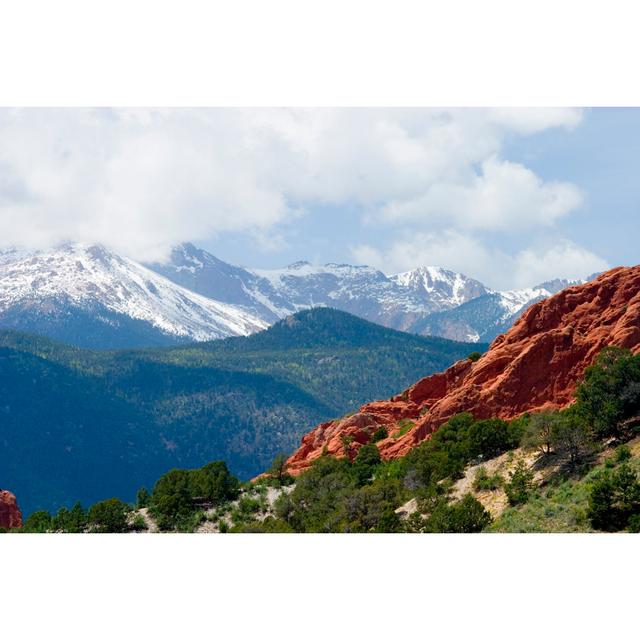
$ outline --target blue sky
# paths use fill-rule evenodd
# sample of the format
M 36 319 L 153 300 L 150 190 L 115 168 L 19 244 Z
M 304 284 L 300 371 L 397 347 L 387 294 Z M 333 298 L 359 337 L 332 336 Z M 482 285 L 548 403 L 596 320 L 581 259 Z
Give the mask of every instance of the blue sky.
M 640 110 L 636 109 L 0 109 L 0 245 L 42 247 L 65 241 L 98 242 L 139 260 L 163 259 L 175 242 L 192 241 L 225 260 L 254 267 L 279 267 L 301 259 L 313 262 L 369 263 L 390 274 L 427 263 L 459 270 L 496 288 L 531 286 L 551 277 L 581 277 L 614 265 L 637 263 L 636 233 L 640 199 L 640 182 L 636 178 L 640 146 Z
M 559 237 L 567 238 L 603 259 L 608 266 L 629 265 L 640 262 L 637 232 L 640 228 L 640 109 L 598 108 L 584 110 L 580 124 L 571 130 L 556 128 L 525 137 L 514 135 L 506 141 L 502 154 L 505 159 L 524 164 L 546 181 L 566 181 L 577 185 L 584 195 L 583 204 L 572 214 L 540 234 L 540 239 Z M 354 262 L 353 246 L 364 242 L 383 251 L 402 230 L 364 223 L 361 208 L 353 205 L 311 206 L 308 213 L 281 229 L 288 242 L 278 251 L 260 249 L 260 245 L 245 234 L 232 234 L 203 243 L 207 248 L 223 259 L 242 264 L 276 267 L 302 259 L 314 262 Z M 486 236 L 486 242 L 507 252 L 525 248 L 531 240 L 530 234 L 493 233 Z M 440 265 L 455 267 L 453 256 L 451 263 Z M 502 284 L 501 278 L 495 278 L 497 286 Z

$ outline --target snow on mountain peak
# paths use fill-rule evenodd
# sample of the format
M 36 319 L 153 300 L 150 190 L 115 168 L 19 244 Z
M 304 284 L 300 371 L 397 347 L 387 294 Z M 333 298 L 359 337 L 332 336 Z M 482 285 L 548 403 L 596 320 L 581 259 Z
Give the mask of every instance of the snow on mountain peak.
M 478 281 L 456 272 L 433 266 L 422 266 L 413 270 L 390 276 L 391 279 L 399 285 L 420 293 L 425 294 L 435 300 L 441 309 L 456 307 L 472 299 L 488 292 L 487 288 Z
M 215 301 L 179 286 L 155 272 L 127 258 L 119 256 L 98 245 L 67 244 L 54 250 L 5 254 L 0 264 L 0 313 L 20 303 L 49 301 L 84 309 L 98 305 L 111 312 L 146 322 L 165 334 L 197 340 L 204 340 L 236 335 L 247 335 L 269 325 L 241 308 Z

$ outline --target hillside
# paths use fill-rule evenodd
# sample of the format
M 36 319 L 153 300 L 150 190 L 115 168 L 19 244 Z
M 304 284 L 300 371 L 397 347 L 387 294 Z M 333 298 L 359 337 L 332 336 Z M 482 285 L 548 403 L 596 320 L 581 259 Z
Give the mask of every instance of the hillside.
M 290 471 L 297 472 L 306 468 L 325 451 L 342 456 L 344 437 L 354 441 L 354 456 L 358 447 L 368 442 L 377 428 L 384 427 L 389 436 L 377 444 L 382 456 L 387 459 L 405 455 L 457 413 L 470 412 L 476 419 L 489 418 L 513 419 L 531 411 L 564 408 L 573 401 L 576 387 L 585 370 L 605 346 L 614 345 L 640 352 L 640 267 L 613 269 L 588 283 L 571 287 L 531 307 L 507 333 L 498 337 L 484 356 L 476 361 L 469 359 L 458 362 L 446 371 L 420 380 L 402 394 L 392 397 L 389 401 L 368 403 L 355 415 L 321 424 L 303 438 L 300 448 L 289 460 Z
M 103 500 L 86 510 L 79 505 L 53 513 L 36 512 L 27 519 L 22 530 L 29 532 L 146 532 L 173 531 L 206 533 L 283 532 L 425 532 L 471 533 L 484 531 L 537 532 L 640 531 L 640 356 L 618 347 L 608 347 L 599 354 L 595 364 L 588 367 L 576 391 L 576 402 L 568 409 L 543 411 L 506 421 L 496 418 L 476 420 L 469 412 L 453 416 L 426 440 L 399 458 L 383 461 L 376 443 L 384 441 L 386 433 L 378 431 L 369 443 L 356 447 L 354 440 L 343 439 L 343 456 L 322 455 L 295 477 L 288 474 L 283 456 L 276 460 L 268 472 L 252 482 L 239 483 L 223 461 L 213 461 L 198 468 L 174 469 L 158 478 L 150 492 L 138 491 L 135 506 L 116 499 Z
M 173 466 L 199 466 L 213 459 L 227 459 L 232 472 L 245 479 L 262 471 L 279 451 L 292 451 L 302 434 L 316 422 L 354 411 L 367 400 L 391 394 L 417 377 L 443 368 L 470 352 L 470 345 L 409 335 L 383 328 L 330 308 L 303 312 L 253 336 L 173 348 L 120 351 L 92 351 L 62 345 L 44 338 L 13 332 L 0 333 L 0 376 L 7 382 L 0 387 L 0 485 L 16 493 L 25 515 L 38 508 L 54 509 L 78 499 L 86 504 L 113 495 L 131 499 L 140 485 L 151 485 L 160 474 Z

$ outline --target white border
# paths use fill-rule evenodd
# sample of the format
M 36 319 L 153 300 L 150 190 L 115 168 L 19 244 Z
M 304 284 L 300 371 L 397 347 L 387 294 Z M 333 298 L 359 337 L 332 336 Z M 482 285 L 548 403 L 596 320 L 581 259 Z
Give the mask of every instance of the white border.
M 637 7 L 626 0 L 593 1 L 449 0 L 440 3 L 427 0 L 268 0 L 180 0 L 55 0 L 23 0 L 2 5 L 0 16 L 0 103 L 5 105 L 74 106 L 241 106 L 342 106 L 361 105 L 484 106 L 637 105 L 640 99 L 637 78 Z
M 490 638 L 494 639 L 628 637 L 637 599 L 635 584 L 640 562 L 635 535 L 376 535 L 138 535 L 120 536 L 56 535 L 7 535 L 1 540 L 2 562 L 1 596 L 3 637 L 136 638 L 177 638 L 216 637 L 278 639 L 377 638 Z

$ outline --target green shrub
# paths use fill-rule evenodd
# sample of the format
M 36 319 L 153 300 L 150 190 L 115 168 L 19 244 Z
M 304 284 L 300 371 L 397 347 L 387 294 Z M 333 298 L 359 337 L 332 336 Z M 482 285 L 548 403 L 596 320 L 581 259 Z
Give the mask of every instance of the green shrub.
M 493 419 L 481 420 L 474 423 L 469 427 L 469 454 L 473 457 L 481 457 L 485 459 L 489 459 L 495 457 L 517 445 L 512 442 L 512 438 L 506 421 L 495 418 Z
M 575 465 L 582 462 L 585 457 L 593 450 L 594 444 L 591 432 L 582 414 L 575 405 L 573 405 L 560 413 L 559 418 L 554 422 L 553 437 L 553 447 L 558 453 L 568 459 L 570 463 Z
M 625 419 L 636 416 L 640 410 L 640 356 L 635 356 L 628 350 L 617 347 L 606 347 L 599 355 L 595 363 L 586 369 L 584 379 L 577 389 L 577 409 L 589 425 L 593 426 L 597 437 L 619 436 L 621 425 Z
M 293 533 L 293 529 L 284 521 L 270 517 L 261 522 L 257 522 L 241 523 L 234 526 L 230 531 L 232 533 Z
M 479 352 L 476 351 L 472 352 L 466 357 L 473 362 L 477 362 L 482 356 L 483 355 Z
M 388 436 L 388 432 L 386 428 L 384 427 L 379 427 L 374 433 L 372 437 L 370 442 L 375 444 L 376 443 L 387 438 Z
M 616 450 L 615 455 L 615 459 L 617 463 L 622 463 L 630 459 L 632 455 L 631 450 L 627 445 L 620 445 Z
M 480 532 L 490 524 L 492 519 L 490 514 L 477 499 L 467 493 L 461 500 L 450 505 L 443 501 L 439 503 L 427 520 L 424 527 L 425 532 L 440 533 L 475 533 Z
M 33 513 L 28 517 L 23 526 L 23 531 L 29 533 L 45 533 L 53 529 L 52 518 L 48 511 L 41 510 Z
M 235 498 L 239 491 L 239 481 L 230 474 L 224 462 L 211 462 L 199 469 L 190 470 L 174 469 L 165 474 L 156 482 L 150 500 L 150 510 L 156 517 L 160 528 L 166 530 L 175 528 L 188 530 L 193 524 L 195 514 L 205 506 L 216 506 Z
M 274 485 L 278 487 L 285 486 L 292 484 L 294 481 L 293 477 L 287 473 L 286 463 L 287 461 L 287 456 L 281 452 L 275 458 L 267 472 Z
M 142 487 L 137 491 L 136 504 L 137 508 L 140 509 L 148 507 L 150 502 L 150 495 L 146 487 Z
M 555 411 L 542 411 L 531 416 L 524 428 L 523 436 L 521 442 L 522 446 L 527 449 L 536 449 L 545 454 L 551 453 L 555 438 L 558 423 L 561 418 L 559 412 Z
M 380 452 L 375 444 L 370 443 L 362 446 L 359 450 L 353 465 L 354 472 L 358 481 L 358 484 L 363 485 L 370 481 L 381 462 Z
M 415 425 L 413 421 L 405 418 L 399 421 L 398 424 L 399 430 L 393 434 L 393 438 L 397 439 L 407 434 Z
M 473 487 L 475 491 L 492 491 L 497 489 L 501 486 L 503 481 L 500 475 L 496 474 L 490 477 L 485 467 L 481 466 L 477 471 L 474 480 Z
M 505 486 L 505 491 L 510 505 L 514 506 L 520 504 L 527 502 L 533 489 L 533 472 L 528 468 L 523 460 L 519 460 L 514 468 L 509 475 L 509 481 Z
M 628 526 L 627 528 L 629 532 L 634 533 L 640 533 L 640 514 L 636 514 L 629 517 Z
M 604 470 L 592 482 L 589 498 L 589 504 L 587 515 L 594 529 L 606 531 L 619 531 L 636 522 L 635 517 L 632 524 L 631 518 L 640 514 L 640 486 L 635 473 L 628 465 L 622 464 L 616 471 Z
M 128 529 L 128 514 L 131 510 L 131 507 L 117 498 L 112 498 L 95 504 L 89 509 L 88 516 L 88 521 L 92 526 L 92 531 L 98 533 L 125 533 Z
M 143 515 L 139 513 L 133 519 L 130 526 L 133 531 L 143 531 L 148 529 L 147 523 Z
M 52 519 L 52 530 L 68 533 L 80 533 L 84 532 L 87 526 L 87 513 L 79 502 L 76 502 L 71 511 L 64 507 L 60 508 L 56 515 Z

